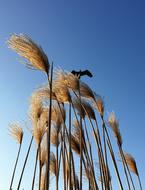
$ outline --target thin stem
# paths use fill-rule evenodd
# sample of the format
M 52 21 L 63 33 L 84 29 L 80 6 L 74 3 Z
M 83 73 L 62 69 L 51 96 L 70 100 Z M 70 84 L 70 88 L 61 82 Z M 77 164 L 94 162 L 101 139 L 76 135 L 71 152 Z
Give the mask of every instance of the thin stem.
M 33 137 L 32 135 L 31 139 L 28 149 L 24 163 L 20 177 L 18 184 L 17 190 L 21 189 L 20 188 L 21 183 L 23 175 L 27 161 L 31 147 L 33 141 Z
M 115 158 L 114 153 L 113 151 L 110 143 L 108 139 L 107 142 L 109 148 L 110 154 L 113 162 L 114 168 L 115 166 L 115 171 L 117 176 L 120 187 L 121 190 L 123 190 L 123 186 L 121 181 L 120 176 L 117 165 Z
M 51 120 L 52 104 L 52 88 L 53 72 L 53 63 L 52 61 L 51 71 L 50 80 L 49 82 L 49 77 L 48 75 L 48 80 L 50 88 L 50 100 L 49 105 L 50 103 L 49 108 L 49 119 L 48 124 L 47 139 L 47 156 L 46 171 L 46 190 L 49 190 L 49 186 L 50 182 L 49 184 L 50 178 L 50 169 L 49 171 L 50 165 L 50 143 L 51 139 L 50 141 L 51 135 Z
M 87 138 L 89 148 L 90 158 L 92 160 L 88 160 L 90 161 L 90 165 L 92 170 L 93 178 L 94 176 L 94 182 L 97 189 L 98 187 L 96 183 L 96 181 L 94 169 L 93 157 L 92 153 L 91 144 L 90 142 L 88 133 L 87 128 L 86 121 L 84 117 L 84 122 L 85 130 Z M 90 184 L 90 177 L 92 176 L 89 176 L 89 186 Z M 89 156 L 88 157 L 89 159 Z
M 106 140 L 105 131 L 104 122 L 102 123 L 103 133 L 103 137 L 104 145 L 105 159 L 106 165 L 106 169 L 107 177 L 106 175 L 107 181 L 107 187 L 110 189 L 109 181 L 110 179 L 109 169 L 108 164 L 107 153 Z M 103 117 L 102 115 L 102 119 L 103 121 Z
M 139 186 L 140 186 L 140 190 L 142 190 L 142 186 L 139 174 L 136 176 L 138 176 Z
M 61 158 L 63 156 L 61 156 L 63 149 L 63 147 L 61 145 L 59 158 L 58 165 L 58 181 L 59 179 L 59 174 L 60 170 Z
M 118 168 L 115 157 L 112 146 L 111 141 L 109 136 L 108 131 L 105 124 L 104 120 L 103 119 L 104 127 L 107 139 L 107 143 L 110 153 L 113 163 L 114 167 L 115 167 L 115 171 L 118 179 L 119 185 L 121 189 L 122 190 L 123 190 L 123 186 L 122 183 L 118 169 Z
M 128 165 L 126 161 L 124 153 L 121 147 L 122 155 L 122 156 L 124 160 L 127 170 L 129 174 L 130 179 L 134 190 L 135 190 L 135 186 L 132 178 L 131 173 L 129 169 Z
M 74 186 L 75 190 L 76 190 L 76 180 L 75 167 L 73 155 L 73 152 L 72 155 L 72 164 L 73 174 L 74 182 Z
M 82 117 L 80 113 L 80 190 L 82 190 L 82 153 L 83 155 L 82 150 L 83 146 L 81 145 L 83 145 L 83 141 L 82 137 L 83 133 L 82 130 L 83 132 L 82 125 Z M 81 101 L 80 86 L 80 81 L 79 84 L 79 102 L 81 106 Z M 81 107 L 81 113 L 82 111 L 82 105 Z
M 104 174 L 103 177 L 105 189 L 107 188 L 108 190 L 109 188 L 107 181 L 108 176 L 107 167 L 105 166 L 105 162 L 104 158 L 102 145 L 101 140 L 99 129 L 98 124 L 96 119 L 95 117 L 95 121 L 94 119 L 96 126 L 98 139 L 100 147 L 100 153 L 102 165 L 102 169 Z
M 64 190 L 66 190 L 66 169 L 65 156 L 64 143 L 61 143 L 61 147 L 63 147 L 63 149 L 61 153 L 62 157 L 63 165 L 63 171 L 64 185 Z
M 56 190 L 58 190 L 58 144 L 56 147 Z M 58 135 L 57 138 L 58 140 Z M 57 134 L 58 134 L 58 133 L 57 132 Z
M 36 155 L 35 164 L 33 177 L 31 190 L 35 189 L 34 188 L 35 180 L 37 165 L 38 159 L 39 150 L 39 146 L 41 145 L 38 145 Z
M 40 145 L 39 152 L 39 190 L 40 190 L 41 186 L 41 179 L 42 169 L 41 156 L 41 147 Z
M 71 180 L 71 102 L 69 105 L 69 189 L 71 190 L 71 183 L 72 185 Z
M 9 190 L 12 190 L 12 186 L 13 182 L 16 169 L 19 157 L 21 149 L 22 141 L 19 145 L 19 147 L 17 155 L 15 164 L 13 172 L 11 181 Z
M 126 169 L 125 160 L 124 158 L 122 149 L 119 143 L 118 144 L 119 150 L 121 157 L 124 170 L 127 182 L 128 188 L 130 190 L 131 189 L 128 177 Z

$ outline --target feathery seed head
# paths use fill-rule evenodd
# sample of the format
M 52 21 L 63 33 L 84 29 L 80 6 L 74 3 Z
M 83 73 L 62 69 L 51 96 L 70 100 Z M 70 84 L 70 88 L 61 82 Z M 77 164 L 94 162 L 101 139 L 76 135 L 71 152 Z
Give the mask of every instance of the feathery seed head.
M 58 147 L 60 143 L 60 135 L 61 125 L 58 126 L 54 124 L 51 130 L 51 142 L 54 146 Z
M 93 105 L 97 110 L 102 118 L 104 114 L 104 104 L 103 100 L 101 96 L 97 96 L 99 97 L 95 98 L 94 102 L 93 100 Z
M 49 117 L 49 109 L 50 108 L 46 107 L 47 108 L 43 107 L 42 110 L 40 117 L 39 121 L 40 119 L 40 124 L 41 126 L 46 128 L 48 123 Z
M 80 92 L 81 96 L 89 99 L 95 99 L 94 94 L 90 87 L 85 83 L 84 82 L 80 82 Z
M 46 84 L 46 85 L 37 89 L 35 93 L 36 93 L 38 97 L 45 100 L 49 100 L 50 98 L 50 89 L 48 84 Z M 56 100 L 56 96 L 54 92 L 52 90 L 52 95 L 51 93 L 52 97 L 51 96 L 52 100 Z
M 26 35 L 20 34 L 21 35 L 13 34 L 8 41 L 8 43 L 9 47 L 15 51 L 21 56 L 26 59 L 27 59 L 28 63 L 25 64 L 28 66 L 28 67 L 44 71 L 45 72 L 48 74 L 49 72 L 49 62 L 47 56 L 44 52 L 42 48 L 35 43 L 31 38 Z
M 109 124 L 114 134 L 114 135 L 116 138 L 119 145 L 122 146 L 122 138 L 119 128 L 119 124 L 117 120 L 114 112 L 113 112 L 109 115 L 108 122 Z
M 45 164 L 47 160 L 47 151 L 45 147 L 43 146 L 41 146 L 41 154 L 39 158 L 41 161 L 41 166 L 42 168 Z
M 51 116 L 52 120 L 53 121 L 54 121 L 56 125 L 60 125 L 65 121 L 66 117 L 66 113 L 64 107 L 65 106 L 60 105 L 60 106 L 59 108 L 58 104 L 54 104 L 52 107 L 52 118 Z
M 47 126 L 42 124 L 42 120 L 41 122 L 42 118 L 41 116 L 40 119 L 37 123 L 37 125 L 33 126 L 33 129 L 32 130 L 33 136 L 35 140 L 38 145 L 41 143 L 42 137 L 43 137 L 45 132 L 46 132 L 47 128 Z
M 54 92 L 56 96 L 58 101 L 62 103 L 66 103 L 70 102 L 71 98 L 69 91 L 66 85 L 65 85 L 59 81 L 54 81 L 53 84 L 53 92 Z
M 60 69 L 57 69 L 55 72 L 56 80 L 61 82 L 61 83 L 65 85 L 69 88 L 73 90 L 78 90 L 79 88 L 79 81 L 78 77 L 74 75 L 70 72 L 65 72 Z
M 15 124 L 17 123 L 13 124 L 10 124 L 9 131 L 11 136 L 20 144 L 22 143 L 23 136 L 23 132 L 22 128 L 18 125 L 20 124 Z
M 94 120 L 96 119 L 94 110 L 90 104 L 86 101 L 85 100 L 81 100 L 81 103 L 87 117 L 89 117 Z
M 79 99 L 78 98 L 74 98 L 73 100 L 73 104 L 79 115 L 83 118 L 85 117 L 85 111 L 82 106 Z
M 71 135 L 71 147 L 74 151 L 76 153 L 79 155 L 80 155 L 80 143 L 78 137 L 74 135 Z
M 127 153 L 124 154 L 124 155 L 128 166 L 130 170 L 130 171 L 134 173 L 138 176 L 138 171 L 135 159 L 134 160 L 133 156 Z
M 56 176 L 56 171 L 57 173 L 56 168 L 56 160 L 55 156 L 53 152 L 51 152 L 50 155 L 50 172 Z
M 30 100 L 30 106 L 29 115 L 33 125 L 37 125 L 37 123 L 41 115 L 42 111 L 42 104 L 41 100 L 37 94 L 38 93 L 33 93 Z
M 76 128 L 80 129 L 80 123 L 75 119 L 74 118 L 73 123 L 74 128 Z

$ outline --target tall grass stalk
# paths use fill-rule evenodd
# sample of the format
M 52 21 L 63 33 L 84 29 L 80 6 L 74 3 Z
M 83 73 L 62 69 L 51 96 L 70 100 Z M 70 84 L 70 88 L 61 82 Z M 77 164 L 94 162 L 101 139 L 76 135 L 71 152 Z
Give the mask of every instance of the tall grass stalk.
M 46 170 L 46 190 L 49 190 L 50 178 L 50 168 L 49 170 L 50 164 L 50 146 L 51 130 L 51 121 L 52 105 L 52 89 L 53 73 L 53 61 L 51 66 L 50 81 L 49 79 L 49 75 L 47 72 L 48 83 L 49 81 L 50 94 L 50 98 L 49 105 L 50 103 L 49 108 L 49 114 L 48 118 L 49 116 L 48 126 L 48 130 L 46 134 L 47 134 L 47 155 Z
M 12 186 L 15 174 L 18 161 L 21 149 L 22 145 L 22 142 L 21 144 L 20 142 L 19 147 L 17 155 L 16 160 L 14 167 L 13 173 L 12 176 L 9 190 L 12 190 Z
M 32 144 L 33 140 L 33 136 L 32 135 L 30 142 L 27 152 L 24 162 L 22 170 L 20 176 L 20 178 L 18 182 L 17 190 L 21 189 L 20 188 L 21 183 L 24 172 L 28 158 Z
M 38 160 L 39 151 L 40 143 L 37 148 L 35 161 L 34 170 L 32 183 L 31 190 L 34 190 L 35 180 L 36 172 Z
M 113 150 L 111 142 L 107 128 L 105 124 L 104 118 L 102 118 L 103 120 L 102 121 L 104 125 L 104 128 L 106 136 L 107 140 L 106 138 L 107 142 L 107 143 L 109 150 L 113 163 L 115 170 L 118 180 L 119 184 L 121 190 L 123 190 L 123 186 L 120 175 L 117 164 L 114 151 Z
M 71 102 L 69 105 L 69 190 L 73 189 L 71 187 L 72 182 L 71 177 L 71 163 L 72 157 L 71 153 L 72 155 L 71 148 Z

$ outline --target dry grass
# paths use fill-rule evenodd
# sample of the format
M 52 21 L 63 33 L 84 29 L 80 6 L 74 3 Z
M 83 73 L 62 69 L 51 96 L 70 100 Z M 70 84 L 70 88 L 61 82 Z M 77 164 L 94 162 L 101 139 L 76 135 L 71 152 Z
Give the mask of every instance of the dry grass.
M 42 48 L 35 43 L 31 38 L 26 35 L 20 34 L 21 35 L 13 34 L 9 40 L 8 39 L 8 43 L 9 47 L 15 51 L 21 56 L 28 60 L 29 61 L 25 63 L 28 67 L 44 71 L 45 72 L 48 74 L 49 70 L 49 62 L 47 56 L 44 52 Z
M 8 42 L 9 47 L 18 53 L 22 57 L 29 61 L 25 64 L 29 67 L 43 71 L 47 74 L 48 84 L 45 85 L 37 89 L 32 95 L 30 99 L 29 117 L 31 121 L 32 135 L 22 170 L 20 174 L 17 190 L 21 189 L 21 183 L 31 147 L 34 138 L 37 144 L 37 146 L 34 171 L 32 183 L 32 189 L 35 189 L 35 183 L 36 175 L 38 175 L 39 185 L 38 190 L 50 190 L 50 184 L 49 175 L 51 175 L 55 178 L 56 190 L 61 190 L 59 180 L 63 181 L 63 190 L 83 190 L 86 185 L 89 190 L 112 190 L 113 181 L 117 178 L 111 178 L 114 168 L 119 184 L 118 189 L 122 190 L 130 187 L 131 174 L 129 179 L 128 177 L 129 169 L 138 176 L 140 188 L 142 190 L 141 182 L 135 160 L 130 154 L 124 154 L 122 147 L 122 138 L 119 127 L 119 124 L 114 112 L 110 114 L 107 122 L 112 130 L 117 142 L 123 165 L 124 173 L 119 171 L 118 164 L 116 160 L 116 156 L 118 152 L 114 151 L 112 144 L 112 139 L 106 127 L 104 102 L 101 96 L 96 96 L 93 90 L 85 83 L 79 80 L 79 78 L 71 73 L 56 69 L 53 76 L 53 66 L 50 66 L 48 59 L 42 48 L 25 35 L 18 35 L 14 34 L 10 38 Z M 23 130 L 18 124 L 11 124 L 9 130 L 11 135 L 20 145 L 15 165 L 17 165 L 23 137 Z M 97 122 L 96 109 L 101 117 L 101 122 Z M 11 190 L 12 186 L 16 167 L 15 167 L 10 187 Z M 126 185 L 122 179 L 123 175 L 127 180 L 128 184 Z M 82 182 L 83 170 L 85 174 L 85 183 Z M 94 163 L 98 162 L 99 171 Z M 75 119 L 72 126 L 72 119 L 75 115 Z M 51 68 L 51 76 L 49 73 L 49 68 Z M 37 161 L 39 161 L 39 167 L 37 167 Z M 92 130 L 93 132 L 94 138 L 92 138 Z M 133 189 L 135 189 L 132 182 Z M 96 171 L 98 172 L 96 177 Z M 100 176 L 98 180 L 97 176 Z
M 12 136 L 20 145 L 22 143 L 23 135 L 23 129 L 19 126 L 21 125 L 14 123 L 16 124 L 12 123 L 14 124 L 10 124 L 9 128 L 9 132 L 10 136 Z

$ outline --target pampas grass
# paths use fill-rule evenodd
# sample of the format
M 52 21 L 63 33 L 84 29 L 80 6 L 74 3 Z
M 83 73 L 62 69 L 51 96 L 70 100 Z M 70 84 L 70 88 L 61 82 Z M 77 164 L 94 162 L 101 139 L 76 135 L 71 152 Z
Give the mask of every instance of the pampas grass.
M 95 94 L 95 93 L 86 83 L 76 76 L 69 72 L 58 69 L 53 69 L 53 63 L 50 65 L 48 58 L 42 48 L 38 45 L 28 36 L 13 34 L 8 41 L 9 47 L 19 54 L 23 58 L 27 59 L 26 66 L 34 69 L 43 71 L 47 76 L 47 84 L 42 86 L 34 91 L 30 99 L 29 116 L 31 123 L 31 138 L 23 165 L 18 182 L 17 190 L 21 189 L 21 183 L 28 159 L 33 140 L 35 140 L 35 147 L 36 153 L 33 164 L 34 166 L 33 176 L 31 180 L 31 190 L 36 189 L 36 180 L 38 175 L 38 190 L 50 190 L 50 176 L 54 177 L 56 182 L 55 186 L 56 190 L 62 189 L 60 186 L 60 180 L 63 181 L 63 189 L 66 190 L 83 190 L 87 183 L 88 190 L 112 190 L 114 178 L 110 178 L 114 167 L 119 184 L 118 189 L 127 189 L 131 190 L 131 183 L 134 190 L 139 187 L 135 188 L 134 182 L 130 172 L 137 174 L 140 189 L 142 190 L 141 180 L 139 174 L 135 160 L 130 154 L 125 154 L 122 147 L 123 146 L 123 142 L 119 127 L 119 123 L 114 112 L 110 114 L 107 122 L 105 120 L 105 110 L 104 101 L 102 97 Z M 10 130 L 11 135 L 19 144 L 19 148 L 9 189 L 12 190 L 12 185 L 19 157 L 23 138 L 23 131 L 18 125 L 11 125 Z M 120 172 L 116 158 L 118 154 L 114 151 L 112 141 L 106 123 L 110 126 L 116 139 L 123 166 L 125 177 L 127 181 L 127 186 L 122 179 L 123 174 Z M 99 179 L 96 174 L 97 168 L 95 164 L 97 159 L 99 172 Z M 73 117 L 75 116 L 73 124 L 72 121 Z M 96 148 L 92 147 L 95 143 Z M 85 179 L 82 177 L 85 173 Z M 37 167 L 38 161 L 39 163 L 39 167 Z M 99 116 L 96 115 L 96 110 Z M 79 163 L 77 160 L 79 157 Z M 98 118 L 100 119 L 98 123 Z
M 26 35 L 20 34 L 21 35 L 13 34 L 8 41 L 8 46 L 15 51 L 21 56 L 27 60 L 29 61 L 25 63 L 28 67 L 40 70 L 46 72 L 48 75 L 49 71 L 49 62 L 47 56 L 44 52 L 42 48 L 34 42 L 31 38 Z
M 132 155 L 127 153 L 125 153 L 125 159 L 130 170 L 132 172 L 137 175 L 140 187 L 141 190 L 142 190 L 142 187 L 140 178 L 136 163 L 136 162 Z

